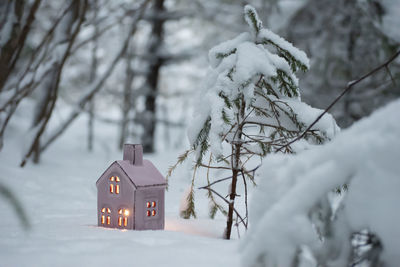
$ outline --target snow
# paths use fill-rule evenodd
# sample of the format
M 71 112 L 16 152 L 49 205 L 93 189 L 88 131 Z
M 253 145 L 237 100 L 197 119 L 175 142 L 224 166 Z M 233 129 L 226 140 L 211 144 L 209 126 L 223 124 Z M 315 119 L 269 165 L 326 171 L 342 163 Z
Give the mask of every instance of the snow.
M 271 42 L 285 50 L 295 57 L 295 59 L 299 61 L 308 68 L 310 67 L 310 63 L 308 58 L 306 54 L 302 51 L 295 47 L 289 42 L 284 39 L 278 35 L 267 29 L 261 29 L 259 34 L 257 38 L 260 42 Z
M 398 25 L 400 24 L 400 20 L 399 16 L 400 12 L 400 2 L 397 0 L 382 0 L 382 4 L 385 10 L 385 13 L 382 20 L 382 28 L 386 35 L 390 38 L 394 40 L 398 43 L 400 43 L 400 33 L 398 29 Z
M 237 46 L 238 44 L 242 43 L 251 39 L 251 35 L 247 32 L 245 32 L 232 39 L 224 42 L 212 48 L 209 52 L 209 61 L 212 68 L 213 68 L 217 67 L 220 63 L 222 59 L 220 55 L 228 54 L 232 52 Z
M 226 221 L 221 215 L 214 220 L 208 218 L 208 199 L 202 194 L 196 194 L 196 204 L 199 208 L 197 220 L 184 220 L 179 217 L 179 206 L 180 200 L 191 176 L 187 177 L 187 170 L 178 170 L 170 180 L 169 191 L 166 192 L 166 222 L 165 231 L 122 231 L 97 227 L 96 180 L 113 161 L 122 158 L 122 152 L 114 149 L 116 145 L 109 140 L 116 140 L 118 132 L 115 127 L 101 122 L 96 123 L 95 150 L 91 153 L 87 152 L 81 141 L 86 139 L 86 115 L 78 118 L 71 127 L 66 135 L 52 145 L 44 155 L 40 165 L 27 164 L 25 168 L 18 167 L 21 157 L 21 138 L 30 124 L 25 112 L 19 112 L 10 123 L 10 127 L 6 134 L 5 146 L 0 154 L 0 184 L 7 186 L 21 202 L 27 214 L 31 227 L 27 230 L 23 229 L 8 201 L 0 194 L 0 208 L 2 212 L 2 219 L 0 223 L 0 266 L 171 266 L 239 266 L 239 257 L 236 252 L 237 244 L 236 240 L 226 241 L 221 238 Z M 143 156 L 151 160 L 164 175 L 169 166 L 174 163 L 180 151 L 171 150 L 162 153 Z M 68 111 L 59 107 L 56 114 L 67 115 Z
M 382 260 L 389 266 L 396 266 L 400 259 L 398 252 L 400 241 L 398 206 L 400 199 L 400 182 L 399 178 L 400 168 L 398 161 L 400 157 L 400 143 L 398 139 L 400 132 L 397 113 L 400 107 L 399 99 L 357 123 L 337 136 L 331 143 L 291 156 L 276 155 L 268 158 L 258 172 L 259 185 L 250 203 L 250 214 L 251 228 L 241 246 L 243 250 L 242 264 L 248 266 L 263 262 L 265 266 L 289 266 L 297 250 L 302 246 L 311 249 L 315 257 L 324 259 L 325 266 L 331 260 L 331 266 L 344 266 L 348 260 L 350 233 L 366 229 L 378 235 L 383 245 Z M 348 183 L 348 190 L 341 203 L 341 208 L 337 212 L 337 219 L 333 221 L 333 234 L 324 242 L 320 242 L 316 233 L 313 229 L 310 215 L 315 207 L 334 189 Z
M 257 46 L 253 43 L 245 42 L 237 46 L 237 57 L 236 70 L 233 75 L 233 80 L 237 82 L 237 86 L 244 83 L 250 79 L 255 75 L 260 74 L 264 74 L 265 77 L 277 76 L 276 69 L 271 62 L 269 55 L 262 46 Z

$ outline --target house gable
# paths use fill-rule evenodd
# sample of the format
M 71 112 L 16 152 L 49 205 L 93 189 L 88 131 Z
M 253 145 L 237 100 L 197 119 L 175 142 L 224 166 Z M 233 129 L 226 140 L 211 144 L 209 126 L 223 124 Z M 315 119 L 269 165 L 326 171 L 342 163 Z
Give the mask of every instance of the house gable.
M 98 188 L 100 184 L 107 183 L 108 183 L 109 176 L 110 177 L 114 175 L 118 175 L 119 174 L 120 179 L 124 179 L 128 182 L 136 189 L 137 187 L 133 182 L 128 175 L 117 162 L 118 161 L 114 161 L 103 173 L 96 182 L 96 185 Z

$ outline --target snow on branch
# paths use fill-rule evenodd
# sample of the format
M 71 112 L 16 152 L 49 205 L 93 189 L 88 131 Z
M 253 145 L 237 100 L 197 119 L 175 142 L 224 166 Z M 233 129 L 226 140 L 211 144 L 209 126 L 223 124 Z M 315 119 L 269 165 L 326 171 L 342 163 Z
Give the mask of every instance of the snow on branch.
M 367 118 L 358 122 L 342 132 L 331 142 L 317 149 L 307 150 L 293 156 L 277 155 L 270 156 L 260 169 L 257 176 L 261 180 L 253 197 L 250 217 L 252 224 L 247 236 L 241 245 L 243 251 L 242 262 L 247 266 L 304 266 L 312 258 L 314 262 L 312 266 L 352 266 L 350 238 L 353 234 L 366 229 L 380 239 L 383 250 L 379 258 L 389 266 L 395 266 L 400 260 L 397 250 L 400 245 L 400 232 L 398 228 L 399 217 L 397 204 L 400 200 L 400 183 L 398 177 L 400 170 L 398 162 L 400 147 L 398 139 L 400 132 L 397 114 L 400 107 L 400 99 L 377 111 Z M 347 184 L 344 198 L 339 199 L 335 192 Z M 306 250 L 311 257 L 303 257 Z

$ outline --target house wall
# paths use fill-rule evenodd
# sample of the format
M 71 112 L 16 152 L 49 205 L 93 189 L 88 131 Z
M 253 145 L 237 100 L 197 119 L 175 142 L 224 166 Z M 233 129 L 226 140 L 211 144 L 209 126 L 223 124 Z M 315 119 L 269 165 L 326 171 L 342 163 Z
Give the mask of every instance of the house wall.
M 98 225 L 106 227 L 114 227 L 128 229 L 134 229 L 134 210 L 135 188 L 130 180 L 126 176 L 119 166 L 114 162 L 106 171 L 101 177 L 97 185 L 97 203 Z M 127 227 L 118 227 L 118 217 L 120 216 L 117 211 L 121 208 L 125 208 L 129 210 L 128 222 Z M 111 225 L 101 224 L 101 210 L 103 207 L 107 207 L 111 209 Z M 112 195 L 109 188 L 110 183 L 109 178 L 113 176 L 117 176 L 120 178 L 120 182 L 118 182 L 120 189 L 120 193 L 118 194 L 115 193 L 115 187 Z M 115 181 L 114 186 L 117 184 Z M 109 215 L 105 214 L 107 216 Z
M 140 230 L 153 230 L 164 229 L 165 219 L 165 187 L 161 186 L 151 187 L 138 188 L 135 196 L 136 200 L 135 205 L 135 229 Z M 146 204 L 149 201 L 157 201 L 157 207 L 155 210 L 157 211 L 156 216 L 152 216 L 148 217 L 146 213 L 148 209 L 150 212 L 155 208 L 147 208 Z

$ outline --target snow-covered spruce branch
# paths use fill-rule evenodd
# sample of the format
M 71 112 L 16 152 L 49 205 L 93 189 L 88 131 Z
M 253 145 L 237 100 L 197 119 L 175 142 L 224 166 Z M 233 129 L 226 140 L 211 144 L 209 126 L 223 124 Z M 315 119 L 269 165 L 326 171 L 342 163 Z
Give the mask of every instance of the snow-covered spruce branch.
M 230 239 L 235 211 L 235 200 L 237 196 L 237 183 L 242 179 L 249 179 L 255 184 L 254 177 L 249 173 L 245 173 L 247 161 L 254 156 L 261 158 L 273 152 L 277 145 L 284 143 L 298 135 L 318 111 L 301 102 L 299 95 L 298 80 L 295 74 L 297 70 L 306 71 L 310 63 L 307 56 L 287 41 L 263 27 L 254 8 L 246 6 L 244 10 L 244 16 L 250 30 L 230 40 L 216 46 L 209 51 L 209 59 L 211 67 L 206 79 L 206 85 L 198 98 L 195 112 L 195 116 L 189 129 L 189 140 L 193 151 L 195 168 L 202 167 L 208 170 L 214 168 L 219 164 L 224 170 L 228 164 L 231 174 L 230 178 L 229 195 L 227 221 L 224 238 Z M 338 129 L 332 118 L 318 125 L 315 130 L 304 136 L 307 142 L 320 143 L 331 138 Z M 207 153 L 211 153 L 213 162 L 205 164 L 203 159 Z M 289 147 L 286 152 L 290 153 L 295 151 Z M 244 185 L 246 195 L 247 185 L 245 180 Z M 257 134 L 257 139 L 251 136 Z M 247 195 L 243 201 L 247 202 Z
M 114 70 L 117 64 L 126 52 L 129 45 L 131 39 L 137 28 L 137 24 L 141 18 L 150 0 L 145 0 L 141 5 L 135 16 L 132 20 L 131 27 L 121 47 L 118 52 L 115 56 L 112 62 L 103 74 L 99 77 L 89 86 L 87 91 L 81 98 L 76 105 L 81 109 L 83 109 L 87 102 L 92 99 L 95 94 L 100 90 L 107 79 L 111 74 Z M 63 133 L 72 122 L 78 117 L 80 113 L 79 109 L 76 110 L 72 111 L 68 118 L 52 133 L 51 133 L 49 138 L 44 141 L 40 148 L 41 153 Z
M 331 103 L 306 129 L 303 133 L 280 148 L 276 151 L 278 152 L 285 148 L 286 148 L 295 142 L 303 138 L 320 119 L 346 94 L 351 91 L 352 87 L 361 82 L 370 76 L 374 75 L 377 72 L 384 68 L 389 71 L 389 67 L 390 63 L 394 61 L 400 54 L 400 50 L 399 50 L 391 57 L 388 60 L 372 70 L 359 78 L 359 79 L 349 82 L 346 87 L 342 92 L 342 93 L 335 98 Z M 392 80 L 394 82 L 393 77 Z

